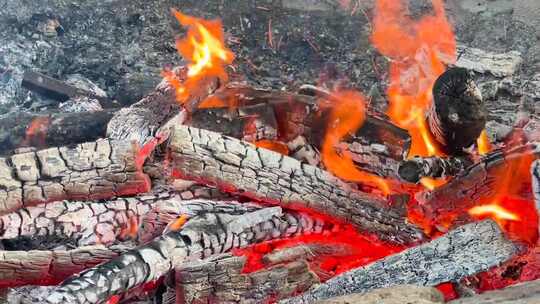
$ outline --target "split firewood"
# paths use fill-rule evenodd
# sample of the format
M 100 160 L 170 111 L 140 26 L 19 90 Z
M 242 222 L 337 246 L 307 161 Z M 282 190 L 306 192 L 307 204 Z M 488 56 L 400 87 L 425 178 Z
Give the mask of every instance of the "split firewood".
M 428 114 L 428 120 L 429 129 L 440 146 L 447 154 L 454 155 L 463 154 L 463 149 L 471 146 L 480 135 L 486 124 L 487 114 L 480 91 L 475 84 L 472 76 L 469 71 L 463 68 L 450 68 L 438 77 L 433 87 L 433 102 Z
M 121 245 L 117 245 L 105 247 L 104 245 L 92 245 L 70 250 L 42 250 L 20 251 L 0 251 L 0 287 L 4 288 L 17 286 L 28 285 L 57 284 L 67 277 L 86 269 L 110 260 L 131 248 Z
M 474 223 L 460 227 L 428 243 L 407 249 L 402 252 L 382 259 L 369 265 L 346 272 L 333 278 L 298 297 L 286 300 L 282 303 L 311 303 L 320 300 L 353 293 L 364 293 L 374 289 L 404 284 L 411 284 L 425 286 L 434 286 L 446 282 L 452 282 L 488 269 L 509 259 L 517 253 L 517 247 L 505 237 L 495 222 L 490 220 Z
M 100 111 L 89 114 L 88 112 L 78 113 L 44 113 L 36 114 L 25 112 L 12 113 L 0 117 L 0 155 L 10 153 L 15 149 L 21 147 L 33 146 L 40 149 L 50 147 L 55 147 L 76 144 L 96 140 L 105 136 L 107 124 L 113 115 L 113 111 Z
M 15 154 L 7 158 L 0 158 L 0 215 L 22 208 L 47 202 L 69 199 L 78 200 L 90 200 L 142 193 L 150 190 L 150 180 L 142 171 L 142 163 L 145 157 L 139 154 L 139 148 L 130 142 L 114 140 L 97 140 L 99 141 L 85 143 L 72 147 L 51 148 L 34 152 Z
M 442 178 L 455 176 L 464 171 L 468 166 L 472 165 L 472 161 L 465 157 L 451 157 L 447 158 L 437 157 L 414 157 L 414 158 L 404 161 L 399 165 L 398 172 L 399 176 L 405 181 L 413 183 L 418 183 L 420 179 L 425 177 L 434 178 Z
M 362 231 L 372 233 L 385 240 L 400 243 L 414 243 L 423 239 L 423 233 L 416 227 L 407 222 L 404 215 L 390 208 L 385 200 L 375 195 L 357 191 L 331 174 L 316 167 L 301 163 L 294 159 L 266 149 L 256 147 L 248 143 L 205 130 L 182 126 L 172 127 L 168 145 L 172 159 L 171 164 L 175 175 L 183 179 L 193 180 L 215 186 L 227 192 L 233 193 L 270 204 L 278 204 L 285 208 L 311 210 L 333 216 L 346 222 L 355 224 Z
M 472 297 L 468 297 L 448 302 L 450 304 L 531 304 L 540 303 L 540 280 L 536 280 L 534 281 L 521 283 L 498 290 L 488 291 L 479 295 L 476 295 Z
M 208 201 L 198 205 L 199 211 L 196 216 L 191 217 L 183 226 L 174 224 L 170 226 L 167 233 L 155 240 L 108 262 L 87 270 L 65 281 L 53 291 L 47 299 L 47 303 L 99 303 L 113 295 L 125 292 L 132 288 L 158 279 L 182 263 L 210 257 L 217 254 L 225 253 L 234 248 L 240 248 L 258 242 L 290 236 L 298 231 L 305 231 L 314 232 L 313 220 L 309 221 L 300 220 L 301 216 L 310 216 L 289 212 L 284 214 L 280 207 L 264 208 L 258 208 L 230 202 L 222 203 Z M 186 217 L 181 217 L 182 222 Z
M 175 304 L 180 299 L 181 303 L 191 304 L 203 302 L 236 303 L 262 303 L 269 300 L 278 300 L 291 296 L 296 293 L 304 291 L 319 281 L 318 277 L 310 271 L 308 263 L 303 260 L 297 260 L 286 264 L 274 266 L 254 272 L 242 274 L 247 259 L 243 256 L 234 256 L 227 254 L 199 262 L 192 263 L 176 268 L 174 293 L 177 293 L 174 301 L 164 303 Z
M 501 182 L 502 178 L 505 174 L 515 173 L 516 169 L 520 162 L 526 162 L 531 160 L 537 158 L 540 152 L 540 147 L 535 144 L 529 144 L 524 146 L 520 146 L 504 152 L 500 150 L 494 151 L 485 156 L 482 160 L 467 168 L 456 176 L 446 184 L 439 187 L 432 191 L 424 191 L 416 194 L 416 199 L 419 203 L 418 207 L 422 213 L 427 219 L 437 221 L 441 220 L 450 213 L 457 212 L 465 215 L 467 210 L 481 203 L 480 198 L 489 199 L 495 197 L 500 190 L 493 186 Z M 513 180 L 512 193 L 526 200 L 532 200 L 531 183 L 530 178 L 525 179 Z

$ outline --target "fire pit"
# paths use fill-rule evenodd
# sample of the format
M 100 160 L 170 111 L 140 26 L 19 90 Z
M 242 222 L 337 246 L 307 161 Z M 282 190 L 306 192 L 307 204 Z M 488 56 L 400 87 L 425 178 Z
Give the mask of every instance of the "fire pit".
M 425 0 L 322 1 L 318 0 L 224 2 L 220 1 L 77 1 L 67 4 L 59 0 L 37 5 L 8 0 L 0 19 L 2 45 L 0 49 L 0 283 L 6 303 L 401 303 L 405 297 L 411 303 L 540 303 L 539 211 L 540 207 L 540 123 L 534 102 L 540 99 L 538 24 L 524 22 L 540 10 L 538 3 L 513 4 L 507 1 Z

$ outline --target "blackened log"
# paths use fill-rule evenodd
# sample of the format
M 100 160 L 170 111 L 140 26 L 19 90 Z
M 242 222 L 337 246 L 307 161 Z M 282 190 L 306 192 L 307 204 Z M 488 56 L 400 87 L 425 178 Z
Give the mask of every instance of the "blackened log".
M 295 231 L 307 229 L 313 234 L 313 227 L 304 227 L 303 222 L 298 219 L 298 213 L 283 213 L 280 207 L 260 208 L 230 202 L 224 203 L 219 203 L 208 201 L 197 206 L 198 210 L 197 215 L 192 217 L 179 229 L 171 230 L 156 240 L 126 253 L 108 262 L 87 270 L 66 280 L 51 293 L 46 303 L 100 303 L 113 295 L 125 292 L 144 283 L 155 281 L 166 274 L 175 267 L 188 262 L 227 252 L 234 248 L 240 248 L 257 242 L 285 237 Z
M 414 157 L 414 158 L 404 161 L 399 165 L 398 172 L 399 176 L 405 181 L 413 183 L 418 183 L 420 179 L 425 177 L 434 178 L 439 178 L 452 177 L 465 170 L 468 166 L 472 165 L 472 161 L 464 157 L 451 157 L 447 158 L 437 157 Z
M 450 155 L 463 154 L 463 149 L 471 146 L 480 135 L 486 124 L 487 114 L 480 91 L 475 84 L 472 76 L 469 71 L 463 68 L 450 68 L 441 75 L 436 81 L 433 87 L 433 102 L 428 114 L 428 124 L 431 132 L 443 151 Z
M 222 134 L 251 142 L 255 142 L 261 140 L 276 140 L 278 135 L 278 128 L 275 114 L 272 107 L 268 104 L 257 104 L 231 108 L 203 108 L 194 110 L 187 124 L 194 127 L 214 131 Z
M 21 251 L 0 251 L 0 288 L 28 285 L 34 285 L 57 284 L 68 277 L 83 270 L 108 261 L 131 248 L 124 246 L 111 246 L 107 248 L 103 245 L 92 245 L 70 250 L 43 250 Z
M 536 144 L 530 144 L 514 148 L 508 151 L 496 150 L 488 154 L 480 161 L 476 163 L 457 175 L 447 183 L 431 191 L 418 192 L 415 196 L 418 203 L 419 212 L 427 219 L 437 222 L 443 221 L 448 214 L 453 213 L 464 216 L 466 216 L 468 210 L 474 206 L 490 202 L 500 190 L 497 185 L 503 182 L 506 175 L 520 173 L 517 169 L 521 163 L 525 164 L 539 157 L 540 153 L 540 147 Z M 513 195 L 523 198 L 525 200 L 532 200 L 531 182 L 530 178 L 514 178 L 511 182 L 513 185 L 511 189 Z
M 517 252 L 517 248 L 512 242 L 508 241 L 495 222 L 487 220 L 481 222 L 473 223 L 460 227 L 428 243 L 408 249 L 400 253 L 387 257 L 372 264 L 346 272 L 331 279 L 298 297 L 283 301 L 283 303 L 312 303 L 319 300 L 355 293 L 364 293 L 379 288 L 405 284 L 411 284 L 425 286 L 434 286 L 446 282 L 452 282 L 498 265 L 514 256 Z
M 74 200 L 89 200 L 131 195 L 150 191 L 151 186 L 149 177 L 142 172 L 142 163 L 145 157 L 140 155 L 139 147 L 127 141 L 111 140 L 96 140 L 98 141 L 85 143 L 70 147 L 51 148 L 34 152 L 15 154 L 7 158 L 0 158 L 0 215 L 26 207 L 43 203 L 67 199 Z
M 171 131 L 168 146 L 172 160 L 171 165 L 176 176 L 183 179 L 194 180 L 211 185 L 215 185 L 220 189 L 259 201 L 292 209 L 311 210 L 329 215 L 355 225 L 364 232 L 372 233 L 385 240 L 400 243 L 414 243 L 423 239 L 423 233 L 416 227 L 408 223 L 404 215 L 390 208 L 385 200 L 378 196 L 354 190 L 350 186 L 328 172 L 300 162 L 290 157 L 244 142 L 209 131 L 185 126 L 174 126 Z
M 175 270 L 175 298 L 164 303 L 168 304 L 181 303 L 192 304 L 204 302 L 213 303 L 263 303 L 289 297 L 296 293 L 304 291 L 319 281 L 318 277 L 310 270 L 308 265 L 304 260 L 300 260 L 268 268 L 258 271 L 244 274 L 243 269 L 246 263 L 246 257 L 226 254 L 211 259 L 180 266 Z
M 23 76 L 22 86 L 28 89 L 38 93 L 46 97 L 56 100 L 60 102 L 64 102 L 71 98 L 74 98 L 80 96 L 84 96 L 99 100 L 102 105 L 108 107 L 112 106 L 112 102 L 109 98 L 98 95 L 92 92 L 80 89 L 40 73 L 32 71 L 26 71 Z
M 540 280 L 536 280 L 534 281 L 521 283 L 502 289 L 490 291 L 481 294 L 448 302 L 450 304 L 531 304 L 540 303 Z
M 188 97 L 185 103 L 181 106 L 176 100 L 175 90 L 165 79 L 157 86 L 156 90 L 136 103 L 127 108 L 124 108 L 117 112 L 111 120 L 107 128 L 107 137 L 112 139 L 135 140 L 141 145 L 145 144 L 158 135 L 160 129 L 174 117 L 178 117 L 179 121 L 171 122 L 181 124 L 187 119 L 188 114 L 194 111 L 202 100 L 206 99 L 208 95 L 212 94 L 219 86 L 217 79 L 209 79 L 200 85 L 198 90 Z M 187 72 L 187 68 L 181 68 L 174 72 L 181 81 Z
M 40 149 L 50 147 L 54 147 L 77 144 L 85 142 L 92 141 L 105 137 L 107 125 L 113 115 L 113 111 L 98 111 L 90 113 L 86 112 L 80 113 L 36 113 L 21 112 L 13 113 L 0 117 L 0 155 L 10 153 L 16 148 L 32 146 Z

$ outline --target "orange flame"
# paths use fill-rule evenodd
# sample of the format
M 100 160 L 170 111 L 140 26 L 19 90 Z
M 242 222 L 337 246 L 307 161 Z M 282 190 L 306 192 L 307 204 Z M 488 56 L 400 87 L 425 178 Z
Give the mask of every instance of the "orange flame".
M 283 143 L 278 141 L 268 140 L 261 140 L 254 142 L 254 145 L 258 147 L 268 149 L 284 155 L 289 155 L 289 150 L 287 146 Z
M 390 85 L 388 89 L 389 105 L 388 114 L 394 123 L 408 130 L 412 138 L 411 148 L 409 156 L 424 156 L 443 155 L 433 140 L 427 127 L 425 114 L 432 103 L 432 88 L 437 77 L 444 72 L 445 68 L 444 62 L 454 62 L 456 57 L 456 44 L 454 34 L 451 26 L 448 22 L 444 12 L 444 3 L 440 0 L 432 0 L 433 8 L 433 14 L 424 16 L 418 20 L 413 19 L 405 14 L 405 6 L 401 0 L 377 0 L 373 31 L 371 38 L 373 44 L 384 55 L 390 58 Z
M 45 146 L 47 134 L 51 121 L 50 117 L 35 117 L 30 123 L 26 130 L 25 135 L 25 139 L 19 144 L 22 146 L 36 146 L 38 147 Z
M 354 182 L 363 182 L 376 185 L 379 188 L 386 194 L 390 193 L 389 186 L 383 178 L 358 170 L 354 164 L 351 157 L 346 151 L 342 151 L 340 156 L 336 150 L 336 148 L 344 137 L 358 130 L 362 125 L 365 119 L 365 99 L 360 93 L 352 91 L 346 91 L 335 94 L 336 101 L 330 115 L 329 122 L 322 147 L 322 160 L 327 169 L 337 176 L 343 179 Z
M 216 77 L 226 83 L 228 76 L 225 70 L 225 66 L 231 64 L 235 57 L 233 52 L 225 46 L 224 39 L 224 35 L 221 21 L 217 20 L 205 20 L 193 17 L 183 14 L 178 10 L 172 9 L 172 13 L 180 23 L 188 28 L 187 36 L 183 39 L 177 40 L 176 45 L 177 51 L 190 63 L 188 64 L 187 79 L 183 82 L 179 81 L 171 71 L 166 71 L 162 74 L 176 90 L 177 99 L 180 103 L 184 103 L 193 90 L 197 90 L 201 82 L 211 77 Z
M 481 155 L 485 155 L 492 150 L 491 145 L 491 144 L 487 135 L 487 134 L 486 130 L 483 130 L 477 140 L 478 153 Z
M 470 209 L 468 212 L 471 216 L 492 215 L 495 219 L 500 220 L 507 220 L 516 221 L 520 219 L 519 216 L 509 211 L 497 204 L 490 204 L 488 205 L 476 206 Z

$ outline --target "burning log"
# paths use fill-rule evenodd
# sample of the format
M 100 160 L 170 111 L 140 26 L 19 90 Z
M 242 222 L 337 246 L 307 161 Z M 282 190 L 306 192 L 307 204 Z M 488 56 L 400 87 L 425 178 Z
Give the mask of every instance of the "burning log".
M 458 155 L 463 153 L 462 149 L 469 147 L 476 141 L 482 131 L 485 127 L 487 115 L 480 91 L 475 84 L 471 75 L 465 68 L 451 68 L 438 77 L 434 85 L 433 90 L 433 102 L 428 114 L 428 120 L 429 128 L 435 139 L 443 150 L 447 153 L 453 155 Z
M 209 201 L 198 205 L 199 211 L 196 216 L 192 217 L 180 228 L 171 226 L 168 232 L 161 237 L 132 251 L 126 253 L 108 262 L 87 270 L 65 281 L 48 296 L 47 303 L 98 303 L 114 295 L 127 291 L 133 287 L 159 279 L 175 267 L 183 263 L 202 258 L 206 258 L 264 240 L 276 239 L 302 231 L 314 232 L 313 221 L 308 222 L 299 220 L 302 215 L 295 213 L 283 213 L 280 207 L 258 209 L 254 207 L 231 203 L 217 203 Z
M 92 245 L 70 250 L 42 250 L 20 251 L 0 251 L 0 287 L 4 288 L 17 286 L 28 285 L 57 284 L 67 277 L 86 269 L 110 260 L 122 253 L 126 252 L 129 248 L 125 246 L 112 246 L 106 247 L 102 245 Z
M 531 168 L 532 185 L 532 189 L 536 210 L 540 219 L 540 160 L 537 160 L 532 163 Z M 539 226 L 539 234 L 540 232 L 540 224 Z
M 311 303 L 320 300 L 353 293 L 364 293 L 374 289 L 404 284 L 410 284 L 426 286 L 432 286 L 446 282 L 457 281 L 464 277 L 486 270 L 507 260 L 517 253 L 516 245 L 506 239 L 496 223 L 490 220 L 480 222 L 473 223 L 460 227 L 426 244 L 411 248 L 392 256 L 387 257 L 367 266 L 349 271 L 333 278 L 298 297 L 283 301 L 283 303 Z
M 96 140 L 104 137 L 107 124 L 114 114 L 110 111 L 98 111 L 91 114 L 86 112 L 82 113 L 44 113 L 36 114 L 25 112 L 21 112 L 13 113 L 0 117 L 0 154 L 5 154 L 11 152 L 15 149 L 21 147 L 31 146 L 39 148 L 54 147 L 76 144 Z
M 378 289 L 365 293 L 354 294 L 318 301 L 314 304 L 349 304 L 353 303 L 372 304 L 396 304 L 403 303 L 404 299 L 406 299 L 406 303 L 413 304 L 440 304 L 445 303 L 444 297 L 440 291 L 433 287 L 424 287 L 412 285 L 401 285 L 391 287 Z
M 148 191 L 150 187 L 150 180 L 141 170 L 142 160 L 137 147 L 126 141 L 109 140 L 97 140 L 99 141 L 81 144 L 74 147 L 51 148 L 34 152 L 15 154 L 7 158 L 0 158 L 0 215 L 25 207 L 47 202 L 69 199 L 91 200 L 116 196 L 131 195 Z
M 360 230 L 374 234 L 383 239 L 399 243 L 414 243 L 423 239 L 423 235 L 418 228 L 407 223 L 404 216 L 391 209 L 385 201 L 377 196 L 355 190 L 329 173 L 315 167 L 301 163 L 294 159 L 272 151 L 256 147 L 247 143 L 209 131 L 182 126 L 172 128 L 168 147 L 171 153 L 174 174 L 182 179 L 194 180 L 211 185 L 216 185 L 219 189 L 267 203 L 280 205 L 286 208 L 299 208 L 303 210 L 311 210 L 333 216 L 346 222 L 355 224 Z
M 244 274 L 242 272 L 246 262 L 246 256 L 233 256 L 229 254 L 216 257 L 205 261 L 183 265 L 176 269 L 174 295 L 173 301 L 165 301 L 164 303 L 176 304 L 179 299 L 181 303 L 191 304 L 209 301 L 226 302 L 230 301 L 244 303 L 244 302 L 261 303 L 270 299 L 277 300 L 291 296 L 306 289 L 319 282 L 318 278 L 309 268 L 308 264 L 304 261 L 300 260 L 250 273 Z
M 402 162 L 398 169 L 399 176 L 405 181 L 413 183 L 418 183 L 422 177 L 438 178 L 452 177 L 464 171 L 467 167 L 471 165 L 472 161 L 464 157 L 452 157 L 448 158 L 434 157 L 416 157 Z
M 437 222 L 444 222 L 444 218 L 449 214 L 453 214 L 466 215 L 466 211 L 476 205 L 482 204 L 481 199 L 493 199 L 502 188 L 508 188 L 508 185 L 503 185 L 505 174 L 519 174 L 519 167 L 529 162 L 538 157 L 540 151 L 540 147 L 535 144 L 520 146 L 507 151 L 496 150 L 485 156 L 482 160 L 467 168 L 446 184 L 431 191 L 418 192 L 415 197 L 419 204 L 420 212 L 428 219 Z M 527 179 L 521 178 L 517 178 L 513 180 L 512 193 L 523 198 L 523 200 L 532 200 L 531 181 L 528 176 Z
M 523 304 L 529 303 L 531 304 L 540 302 L 540 280 L 534 280 L 536 281 L 522 283 L 499 290 L 489 291 L 482 294 L 471 297 L 463 298 L 448 302 L 448 304 L 483 304 L 506 303 L 525 303 Z

